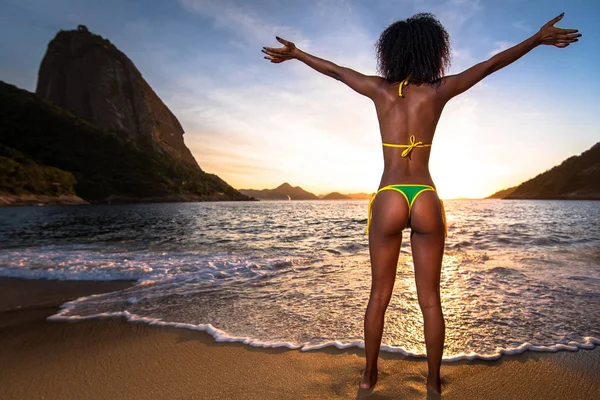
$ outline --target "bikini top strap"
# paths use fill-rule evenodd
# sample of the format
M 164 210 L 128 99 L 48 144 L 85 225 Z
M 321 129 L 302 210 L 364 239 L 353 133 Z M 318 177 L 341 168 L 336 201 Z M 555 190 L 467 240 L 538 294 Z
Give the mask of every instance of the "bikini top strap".
M 431 143 L 427 144 L 420 141 L 416 141 L 415 135 L 411 135 L 409 138 L 409 144 L 405 145 L 401 144 L 397 144 L 387 143 L 383 142 L 382 145 L 388 147 L 405 148 L 405 150 L 401 153 L 402 157 L 407 157 L 414 148 L 421 147 L 431 147 L 432 145 Z
M 408 83 L 408 79 L 406 79 L 402 81 L 399 86 L 399 97 L 403 97 L 403 95 L 402 91 L 403 87 L 407 85 Z

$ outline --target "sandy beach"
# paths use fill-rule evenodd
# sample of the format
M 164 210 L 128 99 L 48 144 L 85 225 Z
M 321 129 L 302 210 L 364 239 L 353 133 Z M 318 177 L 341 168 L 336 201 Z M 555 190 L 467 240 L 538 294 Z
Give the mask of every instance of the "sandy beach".
M 206 333 L 194 331 L 126 322 L 120 319 L 93 320 L 71 323 L 45 321 L 63 302 L 81 296 L 126 288 L 132 282 L 71 282 L 0 279 L 0 399 L 283 399 L 410 399 L 439 398 L 425 392 L 426 364 L 424 360 L 386 353 L 382 354 L 380 380 L 373 391 L 358 391 L 357 387 L 364 361 L 364 353 L 359 349 L 343 351 L 332 348 L 318 351 L 303 352 L 295 350 L 254 348 L 240 343 L 218 343 Z M 529 352 L 516 356 L 506 356 L 495 362 L 466 361 L 442 364 L 444 399 L 595 399 L 600 391 L 600 349 L 572 352 L 544 353 Z

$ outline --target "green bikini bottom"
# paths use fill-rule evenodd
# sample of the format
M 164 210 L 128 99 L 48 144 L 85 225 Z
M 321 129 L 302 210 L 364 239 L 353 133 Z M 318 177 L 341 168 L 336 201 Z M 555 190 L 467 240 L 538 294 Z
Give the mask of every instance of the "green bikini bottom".
M 418 196 L 425 191 L 436 191 L 435 188 L 429 185 L 413 184 L 396 184 L 394 185 L 389 185 L 381 188 L 371 196 L 368 207 L 368 216 L 366 234 L 369 233 L 371 218 L 371 210 L 373 201 L 378 193 L 385 190 L 393 190 L 402 194 L 408 203 L 409 211 L 409 227 L 410 225 L 410 214 L 413 204 Z M 440 203 L 445 232 L 446 237 L 447 235 L 447 229 L 445 211 L 443 202 L 440 198 Z

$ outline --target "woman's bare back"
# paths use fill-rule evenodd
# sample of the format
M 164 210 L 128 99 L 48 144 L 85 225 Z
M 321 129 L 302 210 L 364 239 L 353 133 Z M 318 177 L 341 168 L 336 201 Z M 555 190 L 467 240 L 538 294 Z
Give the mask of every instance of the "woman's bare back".
M 415 141 L 427 144 L 432 143 L 437 125 L 444 105 L 440 98 L 437 84 L 407 85 L 402 88 L 402 96 L 399 95 L 399 83 L 393 83 L 384 85 L 385 94 L 380 96 L 375 103 L 379 124 L 382 142 L 405 145 L 410 143 L 410 137 L 414 135 Z M 407 157 L 402 156 L 403 148 L 383 147 L 384 167 L 380 187 L 392 184 L 403 183 L 415 183 L 433 185 L 428 166 L 431 147 L 420 147 L 413 149 Z

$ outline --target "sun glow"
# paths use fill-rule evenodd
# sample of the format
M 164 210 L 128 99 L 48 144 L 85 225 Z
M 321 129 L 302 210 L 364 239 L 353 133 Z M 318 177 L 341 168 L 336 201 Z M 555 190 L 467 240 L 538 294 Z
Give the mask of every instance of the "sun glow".
M 204 170 L 218 175 L 235 188 L 244 189 L 274 188 L 285 182 L 317 194 L 375 192 L 380 181 L 383 164 L 378 122 L 372 102 L 335 80 L 317 73 L 299 62 L 291 61 L 276 65 L 263 60 L 259 45 L 277 45 L 271 33 L 277 31 L 287 39 L 295 41 L 304 50 L 367 74 L 376 74 L 373 46 L 378 33 L 368 29 L 350 13 L 338 21 L 328 21 L 327 32 L 314 33 L 291 30 L 257 18 L 247 20 L 242 41 L 256 47 L 255 51 L 237 47 L 240 62 L 218 67 L 224 72 L 214 79 L 199 77 L 196 67 L 176 74 L 181 86 L 185 82 L 185 95 L 179 93 L 168 102 L 178 113 L 186 130 L 185 141 Z M 562 116 L 564 105 L 552 101 L 554 95 L 543 85 L 556 81 L 554 76 L 528 76 L 536 82 L 526 81 L 521 77 L 534 67 L 539 69 L 541 61 L 526 57 L 515 67 L 491 76 L 449 103 L 442 114 L 433 143 L 430 164 L 431 174 L 441 198 L 481 198 L 529 179 L 598 141 L 594 114 L 583 111 L 569 119 Z M 461 18 L 451 18 L 455 14 L 441 13 L 453 39 L 453 67 L 450 73 L 460 72 L 507 44 L 505 38 L 485 39 L 475 45 L 460 31 L 464 23 L 480 9 L 461 2 L 451 5 Z M 238 20 L 226 22 L 228 17 L 204 8 L 193 9 L 197 12 L 220 18 L 221 27 L 235 37 L 240 34 Z M 564 133 L 576 130 L 578 139 L 565 146 Z M 573 115 L 575 106 L 568 112 Z
M 186 134 L 186 141 L 205 170 L 219 175 L 234 187 L 258 189 L 273 188 L 286 181 L 319 195 L 336 191 L 344 193 L 375 192 L 379 183 L 383 166 L 381 145 L 374 108 L 370 101 L 355 95 L 342 85 L 313 75 L 309 84 L 292 92 L 273 91 L 266 87 L 242 90 L 225 96 L 215 95 L 210 98 L 229 113 L 215 109 L 208 115 L 202 115 L 200 130 L 220 132 L 214 135 Z M 503 145 L 491 144 L 481 137 L 481 122 L 488 110 L 480 105 L 476 96 L 464 95 L 446 108 L 439 124 L 431 155 L 431 174 L 442 198 L 480 198 L 516 183 L 509 163 L 500 156 Z M 239 106 L 242 98 L 253 98 L 260 100 L 250 105 L 246 102 Z M 229 146 L 230 138 L 235 138 L 235 146 Z M 489 130 L 496 131 L 503 130 L 501 126 Z

